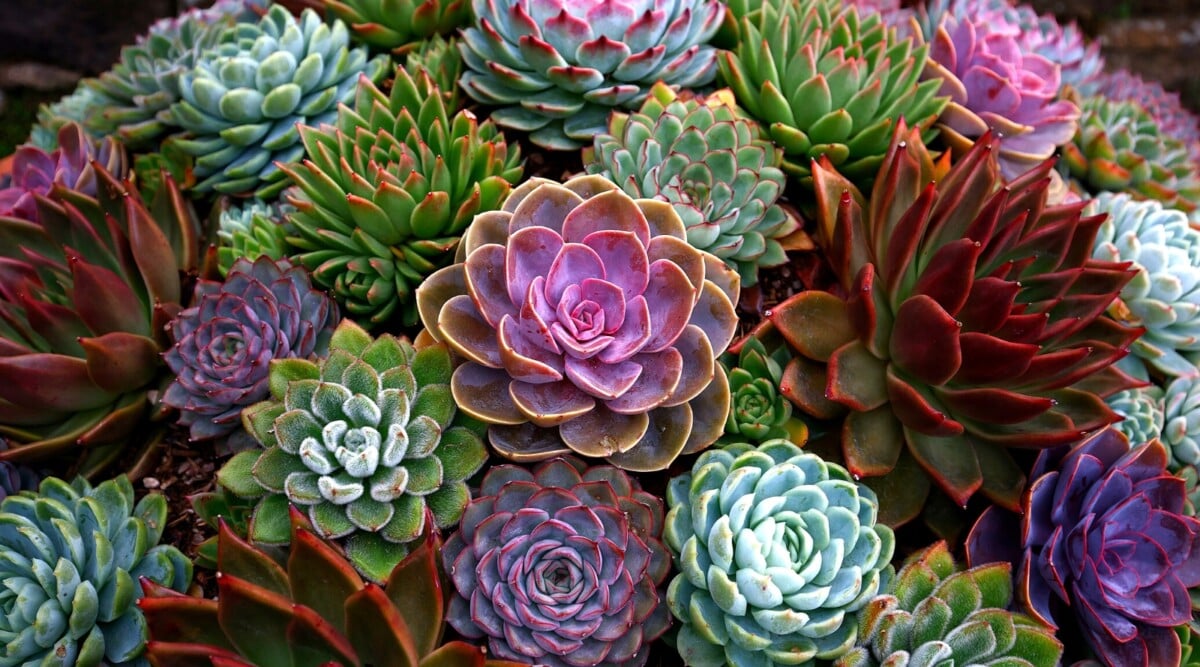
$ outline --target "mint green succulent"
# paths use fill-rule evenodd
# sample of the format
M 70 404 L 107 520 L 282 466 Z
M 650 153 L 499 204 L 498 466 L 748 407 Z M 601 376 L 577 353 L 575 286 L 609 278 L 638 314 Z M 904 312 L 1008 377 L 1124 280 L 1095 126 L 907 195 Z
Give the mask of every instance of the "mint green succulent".
M 415 79 L 421 70 L 426 71 L 442 95 L 446 108 L 451 111 L 461 109 L 462 103 L 458 81 L 461 77 L 464 65 L 458 46 L 458 39 L 454 37 L 444 38 L 438 34 L 416 45 L 405 57 L 404 68 L 409 75 Z
M 1195 376 L 1177 378 L 1166 387 L 1164 401 L 1164 423 L 1161 439 L 1167 447 L 1170 457 L 1169 467 L 1173 469 L 1181 466 L 1200 465 L 1200 387 Z
M 0 501 L 0 642 L 0 667 L 58 666 L 63 667 L 142 667 L 148 664 L 142 656 L 148 634 L 146 622 L 136 603 L 141 596 L 140 577 L 183 593 L 192 580 L 192 562 L 173 546 L 158 545 L 167 521 L 167 503 L 163 495 L 151 493 L 135 504 L 133 487 L 123 475 L 93 487 L 81 477 L 70 483 L 54 477 L 43 480 L 37 492 L 24 491 Z
M 286 238 L 289 229 L 284 217 L 295 209 L 289 205 L 276 202 L 266 203 L 260 200 L 253 200 L 243 205 L 229 204 L 220 211 L 217 234 L 219 240 L 218 251 L 218 267 L 222 275 L 226 275 L 234 262 L 239 258 L 246 258 L 252 261 L 264 255 L 276 260 L 286 258 L 288 253 Z
M 762 136 L 759 126 L 741 114 L 728 90 L 706 97 L 682 97 L 661 81 L 652 87 L 644 104 L 634 113 L 611 113 L 607 133 L 596 136 L 593 147 L 585 152 L 584 163 L 590 173 L 599 173 L 615 183 L 631 196 L 669 201 L 685 223 L 688 244 L 717 256 L 739 273 L 743 287 L 757 285 L 759 267 L 779 266 L 788 260 L 780 240 L 798 230 L 801 221 L 777 203 L 785 188 L 780 150 Z
M 200 53 L 192 69 L 183 73 L 179 83 L 181 99 L 170 107 L 171 118 L 188 133 L 175 144 L 194 159 L 195 191 L 254 195 L 265 200 L 273 199 L 288 183 L 275 163 L 295 163 L 305 154 L 296 125 L 329 123 L 335 118 L 337 105 L 351 100 L 360 75 L 378 81 L 389 62 L 385 54 L 370 60 L 364 47 L 349 47 L 349 32 L 341 20 L 326 24 L 313 9 L 305 10 L 298 19 L 280 5 L 273 5 L 257 24 L 241 23 L 221 29 L 216 45 Z
M 858 613 L 890 581 L 894 538 L 891 528 L 876 523 L 878 511 L 875 493 L 854 481 L 843 467 L 825 461 L 785 440 L 770 440 L 756 447 L 740 443 L 702 453 L 691 471 L 673 479 L 667 489 L 669 507 L 663 539 L 674 553 L 680 572 L 669 585 L 666 602 L 681 624 L 676 644 L 685 664 L 695 667 L 809 665 L 816 659 L 835 659 L 851 649 L 858 635 Z
M 29 143 L 45 151 L 50 152 L 59 148 L 58 135 L 62 127 L 68 123 L 75 123 L 83 127 L 87 117 L 94 109 L 108 105 L 110 101 L 81 82 L 73 92 L 53 103 L 40 105 L 37 115 L 37 123 L 32 127 Z
M 1128 316 L 1115 311 L 1116 317 L 1145 328 L 1146 332 L 1130 347 L 1134 354 L 1167 375 L 1180 376 L 1196 373 L 1196 366 L 1183 354 L 1200 351 L 1200 232 L 1192 228 L 1186 214 L 1155 201 L 1140 201 L 1126 193 L 1102 193 L 1092 200 L 1087 211 L 1091 214 L 1108 214 L 1097 233 L 1093 253 L 1094 258 L 1111 262 L 1131 262 L 1137 274 L 1121 291 L 1120 300 L 1128 310 Z
M 458 523 L 471 496 L 466 481 L 480 469 L 488 457 L 482 440 L 483 426 L 457 411 L 450 390 L 452 362 L 448 348 L 436 343 L 417 350 L 405 340 L 385 334 L 374 340 L 351 320 L 344 320 L 333 334 L 328 357 L 317 362 L 299 359 L 272 360 L 270 379 L 271 399 L 242 411 L 245 429 L 263 445 L 263 449 L 239 453 L 218 472 L 218 481 L 237 496 L 259 498 L 248 533 L 258 544 L 279 545 L 289 542 L 288 505 L 292 504 L 304 511 L 321 537 L 341 540 L 353 565 L 370 579 L 381 582 L 424 533 L 428 519 L 441 531 Z
M 960 572 L 945 542 L 940 542 L 911 557 L 898 574 L 890 591 L 873 599 L 861 615 L 858 646 L 835 662 L 834 667 L 977 667 L 1006 665 L 1010 667 L 1057 667 L 1063 652 L 1063 645 L 1055 637 L 1053 631 L 1023 614 L 1007 611 L 1013 596 L 1012 566 L 1007 563 L 990 563 Z
M 725 353 L 719 360 L 726 370 L 729 380 L 731 396 L 730 413 L 726 422 L 724 438 L 728 441 L 754 443 L 775 439 L 788 439 L 791 432 L 788 427 L 791 423 L 792 405 L 778 390 L 791 351 L 785 346 L 779 346 L 772 355 L 759 338 L 749 338 L 741 343 L 742 347 L 737 354 Z
M 1121 391 L 1107 398 L 1106 402 L 1111 409 L 1124 419 L 1112 426 L 1123 433 L 1132 445 L 1141 445 L 1161 436 L 1164 426 L 1164 394 L 1162 388 L 1153 385 Z

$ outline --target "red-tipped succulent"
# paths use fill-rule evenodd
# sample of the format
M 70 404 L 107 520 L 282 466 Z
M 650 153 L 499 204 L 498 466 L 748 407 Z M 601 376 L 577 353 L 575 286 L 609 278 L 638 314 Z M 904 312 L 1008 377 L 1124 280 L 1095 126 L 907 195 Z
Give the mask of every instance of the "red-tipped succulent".
M 782 391 L 803 409 L 819 418 L 838 418 L 848 412 L 840 437 L 848 469 L 869 481 L 881 495 L 881 511 L 892 525 L 910 520 L 922 507 L 932 480 L 959 506 L 979 490 L 1005 507 L 1016 508 L 1026 480 L 1007 449 L 1011 447 L 1041 448 L 1064 444 L 1118 419 L 1102 398 L 1137 383 L 1113 367 L 1140 333 L 1101 316 L 1133 274 L 1126 265 L 1091 260 L 1093 240 L 1103 217 L 1081 217 L 1082 203 L 1052 206 L 1047 202 L 1052 160 L 1002 186 L 996 158 L 998 139 L 987 134 L 949 170 L 935 163 L 919 135 L 900 125 L 868 203 L 861 193 L 826 162 L 814 167 L 820 239 L 845 297 L 819 291 L 802 292 L 775 309 L 769 318 L 800 354 L 785 371 Z

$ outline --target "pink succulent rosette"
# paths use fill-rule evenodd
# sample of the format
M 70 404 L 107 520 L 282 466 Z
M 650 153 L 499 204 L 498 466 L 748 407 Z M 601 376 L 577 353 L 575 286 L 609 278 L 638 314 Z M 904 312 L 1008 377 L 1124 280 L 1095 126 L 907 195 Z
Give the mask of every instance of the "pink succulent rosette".
M 678 455 L 703 450 L 720 436 L 729 406 L 728 383 L 716 360 L 732 340 L 737 321 L 734 309 L 739 285 L 737 275 L 718 259 L 687 244 L 683 222 L 668 202 L 633 199 L 599 176 L 581 176 L 560 184 L 536 178 L 515 189 L 502 210 L 478 215 L 463 238 L 457 263 L 434 274 L 416 291 L 421 318 L 428 330 L 467 360 L 453 373 L 453 398 L 465 412 L 488 423 L 492 444 L 502 455 L 515 460 L 539 460 L 572 451 L 590 457 L 603 457 L 625 469 L 644 471 L 666 468 Z
M 1010 180 L 1032 168 L 1055 153 L 1056 149 L 1074 137 L 1080 113 L 1075 103 L 1060 99 L 1060 67 L 1046 58 L 1023 49 L 1014 34 L 1008 30 L 989 28 L 986 23 L 945 16 L 932 39 L 925 78 L 940 78 L 943 82 L 940 93 L 952 99 L 939 120 L 942 135 L 957 154 L 968 150 L 980 136 L 991 129 L 1001 137 L 999 159 L 1003 178 Z

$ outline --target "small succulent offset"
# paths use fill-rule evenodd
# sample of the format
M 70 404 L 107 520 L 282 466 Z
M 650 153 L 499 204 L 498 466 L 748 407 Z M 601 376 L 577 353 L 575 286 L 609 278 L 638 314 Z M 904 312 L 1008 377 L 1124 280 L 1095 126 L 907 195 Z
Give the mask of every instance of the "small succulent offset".
M 385 334 L 374 340 L 351 320 L 343 320 L 332 336 L 328 357 L 316 362 L 300 359 L 274 360 L 270 367 L 271 398 L 242 412 L 246 428 L 266 449 L 238 453 L 218 474 L 219 482 L 242 497 L 261 497 L 250 526 L 250 538 L 264 544 L 287 544 L 288 503 L 305 510 L 319 536 L 343 540 L 350 560 L 368 578 L 381 582 L 427 529 L 452 527 L 461 517 L 470 496 L 465 480 L 475 474 L 487 460 L 481 430 L 457 412 L 449 387 L 453 362 L 445 346 L 433 344 L 416 351 L 407 341 Z
M 1103 216 L 1082 217 L 1083 203 L 1048 205 L 1051 160 L 1003 186 L 996 160 L 997 139 L 986 135 L 943 176 L 917 133 L 900 127 L 869 201 L 825 161 L 815 168 L 819 240 L 848 299 L 820 291 L 803 292 L 772 310 L 772 322 L 799 353 L 785 371 L 784 393 L 808 413 L 829 420 L 849 411 L 840 439 L 848 469 L 875 485 L 887 523 L 898 526 L 921 511 L 932 480 L 960 507 L 979 490 L 994 502 L 1018 508 L 1025 478 L 1006 448 L 1059 446 L 1118 419 L 1102 398 L 1139 384 L 1113 365 L 1142 331 L 1101 317 L 1120 289 L 1135 275 L 1125 265 L 1090 259 L 1094 238 Z
M 1000 138 L 998 149 L 1001 174 L 1007 180 L 1012 180 L 1053 155 L 1061 145 L 1069 143 L 1075 134 L 1080 111 L 1072 101 L 1060 100 L 1060 68 L 1047 59 L 1023 49 L 1016 34 L 981 17 L 944 16 L 931 41 L 925 78 L 941 81 L 940 93 L 949 96 L 950 102 L 938 120 L 940 136 L 957 153 L 965 152 L 981 137 L 990 131 Z
M 472 0 L 475 23 L 464 31 L 460 48 L 467 70 L 461 80 L 462 89 L 477 102 L 502 107 L 491 112 L 491 118 L 500 126 L 530 133 L 533 143 L 551 150 L 573 150 L 584 146 L 604 130 L 611 109 L 640 105 L 651 85 L 660 80 L 675 88 L 699 88 L 711 82 L 716 72 L 716 50 L 707 44 L 720 26 L 726 7 L 717 0 L 672 0 L 662 3 L 643 0 Z
M 514 663 L 487 659 L 483 650 L 457 640 L 443 644 L 445 597 L 437 561 L 442 542 L 432 532 L 388 573 L 385 587 L 364 581 L 339 551 L 316 535 L 298 511 L 290 514 L 291 550 L 286 559 L 246 542 L 222 523 L 218 540 L 218 598 L 210 600 L 178 594 L 150 580 L 141 579 L 145 596 L 139 602 L 151 635 L 146 654 L 153 667 L 253 667 L 271 665 L 321 665 L 325 667 L 405 666 L 410 667 L 519 667 Z
M 287 238 L 295 249 L 295 258 L 313 273 L 314 282 L 330 290 L 350 315 L 366 327 L 376 326 L 398 314 L 407 326 L 418 319 L 412 291 L 431 273 L 449 263 L 464 231 L 477 213 L 498 209 L 523 170 L 518 148 L 510 147 L 491 121 L 479 122 L 468 110 L 453 114 L 427 72 L 412 75 L 402 69 L 396 71 L 390 94 L 385 96 L 366 76 L 359 79 L 352 107 L 340 106 L 335 125 L 301 127 L 300 132 L 308 157 L 302 164 L 282 167 L 300 191 L 289 199 L 297 210 L 289 216 L 296 233 Z
M 760 136 L 762 130 L 752 121 L 741 116 L 728 89 L 706 97 L 693 95 L 680 96 L 661 82 L 652 87 L 648 98 L 639 110 L 631 114 L 615 112 L 611 115 L 607 134 L 596 135 L 594 147 L 585 151 L 587 171 L 608 177 L 632 197 L 660 199 L 671 203 L 684 221 L 689 244 L 718 256 L 739 273 L 743 288 L 757 284 L 758 268 L 776 266 L 788 261 L 780 239 L 800 229 L 800 220 L 777 202 L 785 187 L 785 177 L 780 168 L 781 150 Z
M 1164 422 L 1164 394 L 1162 389 L 1154 384 L 1144 387 L 1136 387 L 1119 392 L 1105 399 L 1108 405 L 1122 420 L 1112 426 L 1122 433 L 1130 442 L 1143 443 L 1163 436 Z
M 1192 620 L 1192 607 L 1188 589 L 1200 585 L 1200 520 L 1182 515 L 1185 499 L 1184 481 L 1166 471 L 1167 451 L 1158 440 L 1131 448 L 1125 437 L 1111 427 L 1092 435 L 1071 448 L 1046 449 L 1038 456 L 1020 516 L 993 506 L 984 511 L 966 541 L 970 563 L 1011 562 L 1016 570 L 1017 597 L 1022 607 L 1041 623 L 1055 630 L 1074 616 L 1099 660 L 1112 667 L 1179 665 L 1181 641 L 1172 629 Z
M 190 305 L 170 323 L 174 344 L 162 356 L 175 377 L 161 398 L 165 404 L 180 410 L 180 424 L 189 427 L 191 440 L 205 440 L 228 435 L 240 426 L 242 410 L 267 398 L 270 363 L 273 359 L 300 358 L 324 354 L 338 317 L 337 307 L 326 295 L 312 288 L 307 272 L 287 261 L 261 257 L 253 261 L 243 258 L 234 262 L 225 281 L 199 280 Z
M 96 197 L 99 184 L 94 163 L 98 164 L 114 178 L 124 179 L 129 169 L 124 147 L 110 137 L 96 143 L 76 122 L 62 125 L 57 134 L 57 147 L 49 152 L 30 144 L 19 147 L 12 157 L 11 180 L 7 185 L 0 186 L 0 216 L 17 218 L 36 223 L 39 219 L 37 196 L 48 196 L 52 187 L 58 185 L 91 197 Z
M 810 665 L 814 659 L 834 659 L 851 649 L 857 637 L 857 614 L 889 581 L 894 543 L 892 530 L 876 523 L 878 509 L 874 492 L 855 482 L 844 468 L 824 461 L 785 440 L 771 440 L 756 447 L 740 443 L 702 453 L 690 472 L 672 479 L 667 490 L 668 513 L 663 538 L 676 557 L 679 572 L 668 587 L 667 600 L 673 614 L 682 622 L 676 645 L 685 663 L 692 667 Z
M 771 353 L 759 338 L 748 338 L 739 342 L 737 353 L 727 352 L 720 360 L 728 375 L 731 395 L 730 412 L 726 422 L 724 439 L 734 442 L 756 443 L 768 440 L 789 438 L 793 405 L 779 391 L 783 370 L 790 358 L 790 352 L 785 345 L 776 346 Z
M 283 218 L 295 210 L 289 205 L 276 202 L 266 203 L 260 200 L 253 200 L 241 206 L 224 201 L 219 216 L 217 234 L 219 241 L 218 252 L 218 267 L 223 277 L 227 275 L 236 260 L 243 258 L 252 262 L 264 256 L 274 260 L 286 259 L 289 249 L 286 239 L 289 227 Z
M 1159 81 L 1148 81 L 1126 69 L 1120 69 L 1106 75 L 1103 80 L 1102 93 L 1110 99 L 1119 100 L 1138 100 L 1149 114 L 1163 134 L 1177 139 L 1187 146 L 1194 160 L 1200 161 L 1200 117 L 1195 112 L 1183 105 L 1179 92 L 1167 92 Z
M 236 194 L 252 193 L 261 199 L 271 199 L 288 184 L 284 174 L 275 164 L 296 162 L 305 153 L 296 126 L 301 123 L 316 124 L 332 121 L 338 103 L 350 100 L 360 73 L 376 79 L 382 75 L 388 58 L 382 55 L 369 61 L 365 48 L 350 48 L 347 28 L 340 20 L 327 25 L 313 10 L 305 10 L 298 19 L 280 5 L 273 5 L 258 23 L 240 23 L 222 28 L 216 45 L 201 52 L 191 70 L 182 73 L 179 84 L 181 99 L 170 107 L 171 118 L 188 133 L 174 144 L 193 157 L 197 191 Z
M 670 616 L 658 589 L 670 571 L 670 556 L 660 539 L 664 515 L 662 500 L 644 491 L 626 473 L 610 466 L 587 467 L 578 459 L 570 457 L 543 462 L 532 471 L 506 464 L 490 468 L 475 499 L 464 514 L 460 529 L 448 539 L 442 552 L 444 567 L 456 587 L 447 616 L 452 627 L 466 638 L 486 639 L 489 653 L 506 659 L 552 667 L 639 667 L 646 664 L 650 644 L 670 626 Z
M 931 127 L 948 100 L 937 96 L 939 81 L 919 81 L 929 48 L 915 47 L 911 39 L 899 39 L 878 14 L 868 14 L 841 0 L 767 0 L 741 20 L 742 41 L 731 51 L 722 52 L 718 61 L 723 82 L 733 90 L 741 106 L 764 126 L 773 141 L 784 149 L 784 170 L 811 185 L 810 162 L 822 155 L 856 183 L 870 182 L 882 162 L 897 121 L 901 118 L 926 131 L 927 140 L 935 134 Z
M 404 59 L 404 68 L 414 79 L 418 77 L 418 71 L 423 70 L 427 72 L 442 95 L 447 109 L 453 110 L 462 109 L 459 83 L 464 67 L 462 57 L 458 46 L 459 40 L 455 37 L 444 39 L 438 34 L 419 43 L 407 53 Z
M 359 42 L 384 50 L 401 51 L 414 46 L 417 42 L 432 36 L 449 34 L 466 24 L 470 17 L 470 5 L 468 0 L 322 0 L 327 14 L 345 22 Z
M 859 646 L 837 660 L 834 667 L 933 667 L 945 665 L 1009 665 L 1013 667 L 1057 667 L 1064 648 L 1052 631 L 1025 615 L 1008 611 L 1013 595 L 1011 565 L 1007 563 L 984 564 L 964 571 L 958 569 L 945 541 L 938 543 L 912 556 L 897 575 L 889 592 L 870 601 L 860 615 Z
M 32 127 L 28 143 L 45 151 L 53 151 L 59 147 L 58 136 L 63 126 L 69 123 L 83 125 L 90 112 L 95 108 L 103 106 L 107 102 L 103 97 L 81 82 L 71 93 L 52 103 L 44 104 L 39 107 L 37 115 L 37 123 Z
M 516 188 L 501 210 L 477 216 L 458 249 L 457 263 L 434 274 L 416 290 L 421 318 L 430 333 L 468 361 L 455 369 L 452 385 L 454 400 L 463 411 L 488 423 L 491 444 L 503 456 L 520 461 L 540 460 L 572 451 L 585 456 L 602 458 L 629 471 L 663 470 L 681 453 L 695 453 L 715 442 L 722 432 L 729 409 L 728 383 L 716 359 L 731 342 L 736 324 L 737 275 L 714 256 L 687 245 L 683 222 L 670 203 L 646 199 L 634 200 L 604 178 L 593 175 L 573 178 L 564 185 L 534 178 Z
M 1175 469 L 1182 466 L 1200 466 L 1200 383 L 1194 375 L 1173 380 L 1166 388 L 1163 400 L 1164 422 L 1160 438 L 1168 450 L 1170 468 Z
M 1093 254 L 1096 259 L 1112 262 L 1131 262 L 1137 273 L 1121 291 L 1120 301 L 1109 311 L 1115 318 L 1145 328 L 1145 333 L 1130 347 L 1134 354 L 1168 376 L 1195 375 L 1196 367 L 1183 353 L 1200 352 L 1200 231 L 1191 228 L 1187 215 L 1180 211 L 1164 207 L 1158 201 L 1139 201 L 1127 193 L 1103 193 L 1090 200 L 1087 213 L 1108 215 L 1097 234 Z
M 163 495 L 151 493 L 134 504 L 134 489 L 124 475 L 93 487 L 81 478 L 69 483 L 57 478 L 44 479 L 37 492 L 24 491 L 0 501 L 0 577 L 7 591 L 0 599 L 0 664 L 4 667 L 31 667 L 35 665 L 59 665 L 63 667 L 136 667 L 145 665 L 146 621 L 134 602 L 140 597 L 136 582 L 141 577 L 170 590 L 182 592 L 191 584 L 192 562 L 173 546 L 157 545 L 167 521 L 167 502 Z
M 0 368 L 0 431 L 14 447 L 0 454 L 0 459 L 20 459 L 48 455 L 65 448 L 80 447 L 88 457 L 82 470 L 88 475 L 127 445 L 150 407 L 146 392 L 154 387 L 163 368 L 160 352 L 168 346 L 166 328 L 182 302 L 181 271 L 194 270 L 198 261 L 197 226 L 192 212 L 168 177 L 156 200 L 147 206 L 133 187 L 120 182 L 96 161 L 92 163 L 95 197 L 67 188 L 53 188 L 48 195 L 34 195 L 40 224 L 12 217 L 0 217 Z

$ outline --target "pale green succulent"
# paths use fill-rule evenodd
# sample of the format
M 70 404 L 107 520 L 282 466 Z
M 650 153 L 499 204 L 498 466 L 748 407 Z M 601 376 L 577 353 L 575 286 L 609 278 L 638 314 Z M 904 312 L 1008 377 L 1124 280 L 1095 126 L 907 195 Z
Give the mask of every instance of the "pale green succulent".
M 276 260 L 287 258 L 288 250 L 286 239 L 288 227 L 284 218 L 295 209 L 289 205 L 276 202 L 266 203 L 260 200 L 254 200 L 242 205 L 230 204 L 221 210 L 218 223 L 218 266 L 222 275 L 226 275 L 234 262 L 239 258 L 246 258 L 252 261 L 263 255 Z
M 81 477 L 70 484 L 56 477 L 43 480 L 37 492 L 23 491 L 0 501 L 0 642 L 0 667 L 58 666 L 63 667 L 142 667 L 149 663 L 142 657 L 148 632 L 145 620 L 136 603 L 142 595 L 138 580 L 144 578 L 182 593 L 192 579 L 192 562 L 173 546 L 158 545 L 167 521 L 167 502 L 161 494 L 149 494 L 135 504 L 132 484 L 123 476 L 93 487 Z
M 1126 308 L 1113 311 L 1117 318 L 1145 327 L 1146 331 L 1131 347 L 1133 353 L 1170 377 L 1195 373 L 1195 366 L 1183 353 L 1200 351 L 1200 231 L 1191 228 L 1187 214 L 1153 201 L 1139 201 L 1129 194 L 1101 193 L 1089 205 L 1088 213 L 1108 216 L 1097 232 L 1093 254 L 1096 259 L 1112 262 L 1130 262 L 1137 273 L 1121 290 L 1120 301 Z
M 381 582 L 424 532 L 430 519 L 439 530 L 457 524 L 471 496 L 466 482 L 486 461 L 481 425 L 457 412 L 450 390 L 452 359 L 446 347 L 434 343 L 417 351 L 408 341 L 385 334 L 374 340 L 351 320 L 343 320 L 332 337 L 328 358 L 315 362 L 295 358 L 271 361 L 270 399 L 242 411 L 243 424 L 265 449 L 238 453 L 217 475 L 221 483 L 239 497 L 261 497 L 249 529 L 250 538 L 262 544 L 286 544 L 289 538 L 288 503 L 304 511 L 321 537 L 343 540 L 348 557 L 364 575 Z
M 83 126 L 85 120 L 94 109 L 105 106 L 110 101 L 81 82 L 73 92 L 53 103 L 40 105 L 37 116 L 37 122 L 31 129 L 29 143 L 49 152 L 59 148 L 58 135 L 62 127 L 68 123 L 75 123 Z
M 1185 376 L 1175 380 L 1166 387 L 1164 402 L 1164 423 L 1161 440 L 1167 447 L 1170 457 L 1169 467 L 1173 469 L 1181 466 L 1200 465 L 1200 387 L 1195 376 Z
M 416 80 L 419 71 L 423 70 L 428 73 L 433 82 L 442 95 L 446 108 L 453 111 L 462 108 L 459 83 L 463 70 L 463 61 L 458 46 L 458 39 L 453 37 L 446 39 L 439 35 L 435 35 L 415 46 L 405 57 L 404 68 L 409 75 Z
M 852 648 L 858 633 L 858 613 L 890 580 L 894 538 L 891 528 L 876 523 L 878 509 L 874 492 L 855 482 L 843 467 L 826 462 L 785 440 L 770 440 L 757 447 L 740 443 L 702 453 L 690 472 L 673 479 L 668 488 L 669 511 L 663 539 L 675 554 L 680 572 L 668 587 L 667 602 L 681 624 L 676 645 L 685 663 L 694 667 L 808 665 L 815 659 L 835 659 Z
M 1121 391 L 1107 398 L 1106 402 L 1111 409 L 1124 419 L 1112 426 L 1125 434 L 1132 445 L 1139 445 L 1160 437 L 1164 427 L 1164 392 L 1159 386 L 1152 385 Z

